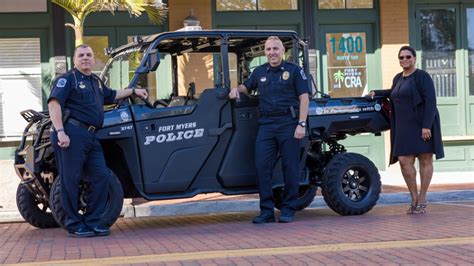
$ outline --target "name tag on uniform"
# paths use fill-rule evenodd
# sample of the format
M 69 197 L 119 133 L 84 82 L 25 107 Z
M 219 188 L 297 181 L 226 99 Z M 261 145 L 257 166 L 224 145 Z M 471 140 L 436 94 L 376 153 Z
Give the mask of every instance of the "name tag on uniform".
M 264 82 L 268 79 L 265 77 L 261 77 L 260 80 L 260 82 Z

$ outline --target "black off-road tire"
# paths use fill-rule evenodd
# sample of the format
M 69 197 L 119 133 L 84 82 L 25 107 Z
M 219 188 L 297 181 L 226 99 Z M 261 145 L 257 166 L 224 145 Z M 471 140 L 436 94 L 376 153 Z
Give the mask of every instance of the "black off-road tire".
M 104 226 L 109 227 L 113 225 L 116 221 L 120 215 L 123 205 L 123 190 L 120 182 L 117 176 L 112 173 L 113 178 L 110 179 L 109 185 L 107 202 L 104 209 L 101 219 Z M 51 190 L 50 197 L 50 201 L 52 213 L 54 217 L 61 227 L 65 228 L 64 221 L 66 217 L 66 214 L 62 206 L 60 197 L 61 193 L 61 179 L 59 175 L 53 183 Z
M 54 218 L 52 213 L 47 204 L 43 204 L 39 201 L 36 198 L 28 189 L 26 185 L 20 183 L 17 188 L 16 199 L 18 209 L 22 217 L 30 224 L 38 228 L 54 228 L 59 227 L 59 225 Z
M 369 211 L 375 206 L 381 191 L 381 184 L 379 172 L 375 165 L 367 157 L 354 153 L 342 153 L 334 156 L 325 169 L 322 179 L 322 194 L 327 205 L 336 212 L 342 215 L 358 215 L 363 214 Z
M 298 211 L 302 210 L 309 206 L 312 202 L 313 201 L 317 191 L 317 187 L 313 185 L 305 185 L 299 187 L 299 194 L 296 209 Z M 284 188 L 280 187 L 278 188 L 273 189 L 273 195 L 275 206 L 277 209 L 281 210 L 283 206 L 283 194 Z

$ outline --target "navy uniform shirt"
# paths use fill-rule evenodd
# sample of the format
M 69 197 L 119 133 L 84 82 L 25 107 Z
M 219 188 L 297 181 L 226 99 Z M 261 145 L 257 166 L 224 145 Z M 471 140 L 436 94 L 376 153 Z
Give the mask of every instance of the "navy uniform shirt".
M 249 77 L 243 84 L 249 91 L 258 89 L 260 102 L 259 109 L 260 112 L 265 112 L 286 111 L 291 105 L 297 110 L 299 110 L 299 96 L 305 93 L 310 93 L 307 78 L 302 68 L 294 64 L 283 61 L 278 67 L 271 67 L 269 63 L 264 64 L 256 68 Z
M 52 99 L 58 100 L 61 106 L 62 110 L 69 109 L 71 117 L 84 123 L 90 125 L 100 128 L 103 124 L 103 104 L 111 104 L 115 101 L 116 91 L 110 89 L 101 81 L 99 77 L 94 74 L 88 75 L 83 74 L 76 69 L 74 69 L 62 75 L 54 81 L 48 102 Z

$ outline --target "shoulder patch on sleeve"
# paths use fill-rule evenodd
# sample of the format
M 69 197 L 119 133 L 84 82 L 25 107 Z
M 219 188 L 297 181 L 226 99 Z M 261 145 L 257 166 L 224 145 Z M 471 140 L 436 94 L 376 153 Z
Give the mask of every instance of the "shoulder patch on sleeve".
M 300 74 L 303 80 L 307 80 L 307 78 L 305 74 L 303 69 L 301 69 L 300 72 Z
M 63 78 L 61 78 L 57 81 L 56 86 L 56 87 L 61 88 L 65 87 L 66 83 L 67 83 L 67 79 Z

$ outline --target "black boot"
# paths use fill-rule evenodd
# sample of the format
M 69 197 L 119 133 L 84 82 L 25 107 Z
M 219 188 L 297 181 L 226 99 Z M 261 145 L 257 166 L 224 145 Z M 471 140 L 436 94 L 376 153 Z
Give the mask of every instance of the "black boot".
M 265 223 L 270 223 L 275 222 L 275 217 L 273 213 L 261 213 L 260 215 L 255 217 L 252 219 L 252 223 L 258 224 Z
M 94 231 L 93 231 L 86 227 L 79 227 L 78 229 L 74 230 L 68 230 L 68 235 L 74 237 L 78 237 L 82 238 L 87 237 L 91 237 L 95 236 Z
M 279 223 L 289 223 L 293 222 L 294 218 L 294 212 L 282 212 L 278 220 Z

